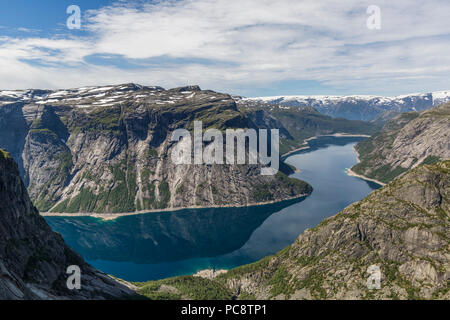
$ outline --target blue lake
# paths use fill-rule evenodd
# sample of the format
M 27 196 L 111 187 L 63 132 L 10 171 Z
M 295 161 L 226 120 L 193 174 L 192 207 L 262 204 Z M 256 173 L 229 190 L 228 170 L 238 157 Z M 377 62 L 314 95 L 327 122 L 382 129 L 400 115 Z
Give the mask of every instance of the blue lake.
M 353 202 L 359 201 L 379 186 L 371 182 L 347 175 L 345 170 L 355 164 L 357 160 L 352 146 L 363 138 L 349 137 L 321 137 L 310 142 L 311 148 L 288 156 L 285 161 L 301 170 L 291 176 L 307 181 L 315 189 L 309 197 L 270 205 L 239 208 L 189 209 L 171 212 L 151 213 L 140 215 L 122 217 L 112 221 L 106 221 L 89 217 L 46 217 L 47 221 L 53 229 L 61 234 L 69 245 L 86 259 L 90 264 L 104 272 L 129 281 L 145 281 L 186 274 L 192 274 L 203 269 L 226 269 L 253 262 L 276 252 L 290 244 L 306 229 L 316 226 L 324 219 L 335 214 Z

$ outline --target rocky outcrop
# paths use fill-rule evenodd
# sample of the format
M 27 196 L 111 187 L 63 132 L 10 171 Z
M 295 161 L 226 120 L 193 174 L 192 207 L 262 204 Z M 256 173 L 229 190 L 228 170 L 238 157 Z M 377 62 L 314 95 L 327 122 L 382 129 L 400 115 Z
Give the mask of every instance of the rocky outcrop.
M 192 130 L 194 120 L 203 121 L 203 129 L 212 128 L 223 130 L 230 128 L 260 128 L 257 124 L 239 109 L 230 95 L 209 91 L 202 91 L 197 85 L 168 90 L 158 87 L 145 87 L 133 84 L 106 87 L 92 87 L 55 91 L 37 91 L 15 92 L 16 101 L 8 100 L 0 103 L 0 146 L 8 149 L 17 161 L 31 198 L 40 211 L 75 213 L 123 213 L 156 209 L 189 207 L 240 206 L 294 198 L 311 193 L 311 187 L 304 182 L 286 177 L 293 170 L 282 164 L 280 173 L 274 176 L 260 175 L 263 165 L 177 165 L 171 161 L 171 153 L 178 143 L 170 141 L 173 130 L 183 128 Z
M 351 205 L 336 215 L 325 220 L 316 227 L 306 231 L 290 246 L 271 257 L 266 258 L 256 263 L 236 268 L 218 276 L 214 280 L 234 290 L 235 294 L 241 298 L 278 299 L 450 299 L 450 160 L 433 165 L 427 165 L 414 169 L 382 188 L 375 191 L 361 201 Z M 376 288 L 368 286 L 368 280 L 373 271 L 380 272 L 380 286 Z M 373 286 L 377 283 L 370 281 Z
M 386 124 L 380 132 L 369 139 L 359 143 L 356 147 L 359 157 L 360 162 L 351 169 L 358 174 L 386 183 L 408 170 L 424 164 L 430 164 L 450 158 L 450 103 L 442 105 L 419 113 L 415 112 L 401 114 Z
M 66 245 L 60 235 L 53 232 L 32 204 L 19 174 L 18 168 L 11 156 L 0 148 L 0 291 L 0 300 L 7 299 L 116 299 L 127 298 L 135 295 L 134 291 L 93 268 L 84 262 L 82 258 Z M 77 265 L 81 271 L 81 289 L 69 290 L 66 283 L 69 275 L 66 273 L 68 266 Z

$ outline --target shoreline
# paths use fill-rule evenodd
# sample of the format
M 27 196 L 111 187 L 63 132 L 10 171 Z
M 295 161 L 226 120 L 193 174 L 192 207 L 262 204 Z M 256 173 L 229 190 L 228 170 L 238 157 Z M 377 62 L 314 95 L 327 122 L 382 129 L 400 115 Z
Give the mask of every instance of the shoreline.
M 381 186 L 385 186 L 386 184 L 382 182 L 375 179 L 372 179 L 362 175 L 356 173 L 349 168 L 346 169 L 346 173 L 349 177 L 350 176 L 356 177 L 367 181 L 373 182 Z
M 346 174 L 350 176 L 356 177 L 364 180 L 373 182 L 380 185 L 380 186 L 384 186 L 387 184 L 375 179 L 369 178 L 363 175 L 355 173 L 351 168 L 347 168 L 346 170 Z M 353 147 L 353 149 L 357 157 L 357 163 L 360 163 L 359 154 L 355 147 Z
M 184 210 L 204 209 L 221 208 L 238 208 L 256 206 L 260 206 L 282 202 L 309 196 L 309 194 L 302 194 L 284 199 L 244 204 L 215 205 L 207 206 L 195 206 L 159 209 L 153 209 L 121 213 L 90 213 L 86 212 L 68 213 L 44 212 L 40 212 L 40 215 L 44 217 L 90 217 L 108 221 L 114 220 L 120 217 L 147 214 L 153 213 L 172 212 Z M 280 156 L 283 158 L 298 151 L 309 149 L 308 141 L 310 141 L 322 137 L 330 136 L 335 137 L 370 137 L 369 135 L 361 134 L 356 134 L 337 133 L 333 134 L 330 134 L 314 136 L 304 140 L 305 145 L 294 150 L 290 151 Z M 359 177 L 366 180 L 371 180 L 371 179 L 360 176 Z M 300 169 L 296 168 L 295 172 L 300 172 Z M 380 182 L 372 181 L 378 184 L 382 185 Z M 354 152 L 358 155 L 356 151 Z
M 290 151 L 282 155 L 281 157 L 284 158 L 296 152 L 309 149 L 308 141 L 310 141 L 316 139 L 320 137 L 325 137 L 329 136 L 336 137 L 370 137 L 370 135 L 360 134 L 353 134 L 339 133 L 335 133 L 337 134 L 332 134 L 322 135 L 311 137 L 304 140 L 304 146 L 298 148 Z M 360 174 L 358 174 L 351 170 L 351 168 L 346 168 L 346 175 L 355 177 L 368 181 L 373 182 L 381 186 L 385 186 L 386 184 L 378 180 L 370 178 Z M 353 149 L 357 157 L 357 163 L 360 163 L 359 155 L 354 146 Z M 296 171 L 296 173 L 298 169 L 300 171 L 298 168 Z
M 296 152 L 309 149 L 310 147 L 307 142 L 321 137 L 365 137 L 369 139 L 370 135 L 362 134 L 354 134 L 340 133 L 336 133 L 334 134 L 328 134 L 315 136 L 308 138 L 304 140 L 303 146 L 287 152 L 281 155 L 282 159 Z
M 223 205 L 201 206 L 179 207 L 175 208 L 153 209 L 144 210 L 132 212 L 120 213 L 67 213 L 45 212 L 40 212 L 40 215 L 44 217 L 91 217 L 99 219 L 106 221 L 114 220 L 120 217 L 126 216 L 130 216 L 146 214 L 155 213 L 172 212 L 184 210 L 205 209 L 233 208 L 240 208 L 245 207 L 260 206 L 283 202 L 309 196 L 311 194 L 301 194 L 296 196 L 290 197 L 285 199 L 262 202 L 251 203 L 239 205 Z

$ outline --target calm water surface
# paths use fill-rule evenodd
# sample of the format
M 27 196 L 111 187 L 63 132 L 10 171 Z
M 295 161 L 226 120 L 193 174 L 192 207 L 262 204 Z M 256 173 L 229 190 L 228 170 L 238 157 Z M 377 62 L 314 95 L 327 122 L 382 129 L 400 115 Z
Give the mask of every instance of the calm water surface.
M 361 138 L 350 138 L 322 137 L 310 142 L 311 148 L 288 156 L 285 161 L 299 169 L 293 176 L 306 181 L 313 186 L 314 192 L 306 198 L 269 205 L 240 208 L 228 208 L 185 210 L 122 217 L 112 221 L 104 221 L 89 217 L 46 217 L 47 221 L 55 231 L 61 233 L 67 243 L 93 266 L 105 272 L 130 281 L 144 281 L 185 274 L 191 274 L 206 268 L 226 269 L 252 262 L 278 251 L 291 243 L 307 228 L 314 227 L 324 219 L 335 214 L 350 204 L 360 200 L 380 186 L 346 174 L 345 170 L 357 162 L 353 147 Z

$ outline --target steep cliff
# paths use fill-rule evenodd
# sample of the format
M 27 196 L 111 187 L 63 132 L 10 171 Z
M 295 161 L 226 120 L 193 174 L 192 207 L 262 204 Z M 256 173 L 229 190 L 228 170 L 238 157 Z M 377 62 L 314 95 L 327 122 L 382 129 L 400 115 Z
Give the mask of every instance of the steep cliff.
M 167 212 L 155 212 L 151 214 L 135 215 L 122 219 L 118 219 L 113 222 L 87 217 L 82 217 L 75 219 L 64 217 L 55 217 L 46 220 L 52 229 L 63 234 L 66 242 L 77 252 L 88 260 L 123 261 L 138 263 L 155 264 L 171 261 L 177 261 L 202 257 L 215 257 L 229 253 L 239 249 L 248 241 L 254 232 L 270 215 L 298 202 L 302 201 L 302 198 L 265 205 L 263 209 L 257 206 L 233 208 L 196 209 Z
M 291 245 L 273 256 L 265 258 L 258 262 L 240 267 L 204 280 L 208 282 L 208 286 L 231 290 L 227 296 L 231 299 L 231 292 L 240 298 L 277 299 L 450 299 L 450 160 L 431 165 L 427 165 L 416 168 L 382 188 L 373 192 L 362 201 L 352 204 L 336 215 L 325 220 L 314 228 L 307 230 Z M 183 289 L 183 295 L 166 295 L 165 298 L 182 298 L 198 291 L 202 292 L 196 279 L 190 281 L 184 277 L 183 281 L 192 285 L 180 287 L 177 278 L 141 284 L 141 292 L 154 298 L 162 285 Z M 370 270 L 380 270 L 380 285 L 378 289 L 370 289 L 367 284 Z
M 165 90 L 159 87 L 145 87 L 133 84 L 107 87 L 92 87 L 55 91 L 24 91 L 16 101 L 4 101 L 0 107 L 0 146 L 9 150 L 18 163 L 31 198 L 40 211 L 65 212 L 69 213 L 84 212 L 109 213 L 141 211 L 155 209 L 204 206 L 241 205 L 289 199 L 311 193 L 311 187 L 302 181 L 289 178 L 285 175 L 293 171 L 287 166 L 281 166 L 281 172 L 274 176 L 260 175 L 262 165 L 199 165 L 189 164 L 177 165 L 171 161 L 171 152 L 178 143 L 170 141 L 173 130 L 183 128 L 192 130 L 194 120 L 203 121 L 203 129 L 214 128 L 221 130 L 232 128 L 260 128 L 238 108 L 230 95 L 209 91 L 203 91 L 194 86 Z
M 83 259 L 68 247 L 60 235 L 53 232 L 32 204 L 20 177 L 17 165 L 8 153 L 0 149 L 0 291 L 0 300 L 5 299 L 111 299 L 126 298 L 136 294 L 132 290 L 86 264 Z M 72 265 L 77 265 L 81 271 L 81 289 L 68 290 L 66 283 L 68 277 L 67 268 Z
M 356 147 L 359 157 L 360 162 L 352 168 L 353 171 L 364 176 L 386 183 L 408 170 L 423 164 L 430 164 L 450 158 L 450 103 L 448 103 L 419 113 L 415 112 L 401 114 L 386 124 L 380 132 L 369 139 L 359 143 Z

